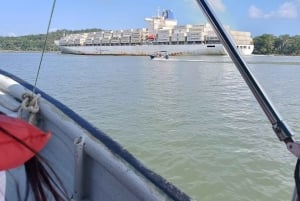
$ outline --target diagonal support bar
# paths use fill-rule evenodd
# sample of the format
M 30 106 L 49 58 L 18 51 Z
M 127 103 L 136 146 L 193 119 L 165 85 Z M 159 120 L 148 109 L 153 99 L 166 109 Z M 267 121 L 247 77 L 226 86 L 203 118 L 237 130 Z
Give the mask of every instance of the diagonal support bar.
M 208 4 L 206 0 L 196 0 L 205 15 L 214 29 L 219 38 L 227 51 L 233 62 L 238 69 L 245 81 L 263 110 L 268 118 L 270 122 L 275 133 L 280 140 L 286 143 L 293 142 L 292 135 L 293 135 L 291 131 L 284 121 L 281 118 L 275 108 L 271 103 L 262 89 L 257 82 L 252 74 L 249 70 L 246 63 L 240 55 L 232 39 L 229 35 L 225 30 Z

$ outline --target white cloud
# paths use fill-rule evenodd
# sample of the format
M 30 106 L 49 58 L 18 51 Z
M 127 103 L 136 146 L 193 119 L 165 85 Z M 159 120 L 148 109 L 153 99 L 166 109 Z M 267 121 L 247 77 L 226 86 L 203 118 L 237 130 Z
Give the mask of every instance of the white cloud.
M 12 37 L 16 37 L 17 35 L 15 33 L 11 32 L 6 34 L 5 35 L 5 36 Z
M 226 8 L 223 2 L 221 1 L 223 0 L 208 0 L 208 1 L 211 6 L 215 11 L 219 11 L 223 12 L 227 9 Z M 198 5 L 197 4 L 196 1 L 192 0 L 194 1 L 190 0 L 183 0 L 187 3 L 189 3 L 194 6 Z
M 0 36 L 7 37 L 15 37 L 18 35 L 12 32 L 11 32 L 3 33 L 5 32 L 0 32 Z
M 252 7 L 251 5 L 248 11 L 248 15 L 249 13 L 250 18 L 255 18 L 253 19 L 260 18 L 263 16 L 263 11 L 256 7 L 252 5 Z
M 278 16 L 282 18 L 296 18 L 298 15 L 297 9 L 297 5 L 296 1 L 294 2 L 287 2 L 280 6 L 279 10 L 278 11 Z
M 223 12 L 227 9 L 226 8 L 223 2 L 221 1 L 223 0 L 209 0 L 209 2 L 215 11 L 219 11 Z
M 298 17 L 298 10 L 300 2 L 300 0 L 295 0 L 293 1 L 288 1 L 279 6 L 280 7 L 276 10 L 265 12 L 262 10 L 253 5 L 250 6 L 248 10 L 248 14 L 250 18 L 257 19 L 269 19 L 273 18 L 290 19 L 294 19 Z

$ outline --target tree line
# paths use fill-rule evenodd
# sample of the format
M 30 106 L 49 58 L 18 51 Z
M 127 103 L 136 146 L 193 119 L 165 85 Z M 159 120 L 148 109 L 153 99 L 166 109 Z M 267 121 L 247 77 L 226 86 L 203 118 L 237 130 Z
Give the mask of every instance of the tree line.
M 275 36 L 271 34 L 263 34 L 263 35 L 255 37 L 253 40 L 254 44 L 254 49 L 253 54 L 261 54 L 266 55 L 270 54 L 281 55 L 300 55 L 300 35 L 292 36 L 286 34 L 286 35 Z
M 14 37 L 0 36 L 0 51 L 42 51 L 44 46 L 46 35 L 44 34 L 37 34 L 35 35 L 30 35 Z M 48 51 L 59 51 L 59 49 L 54 43 L 55 40 L 58 40 L 64 36 L 69 34 L 76 33 L 93 32 L 102 31 L 102 29 L 98 29 L 94 28 L 95 29 L 74 30 L 76 31 L 70 30 L 58 30 L 54 32 L 50 32 L 48 36 L 46 45 L 45 50 Z
M 253 38 L 254 48 L 253 54 L 261 54 L 266 55 L 270 54 L 283 55 L 300 55 L 300 35 L 293 36 L 285 35 L 275 36 L 271 34 L 265 34 Z M 45 34 L 38 34 L 36 35 L 30 35 L 15 37 L 0 37 L 0 51 L 41 51 L 43 48 L 45 40 Z M 65 35 L 73 33 L 79 33 L 90 32 L 103 31 L 100 29 L 85 29 L 83 30 L 78 30 L 74 31 L 70 30 L 58 30 L 54 32 L 49 33 L 48 38 L 46 45 L 46 51 L 59 51 L 58 47 L 54 43 L 55 40 L 58 40 Z

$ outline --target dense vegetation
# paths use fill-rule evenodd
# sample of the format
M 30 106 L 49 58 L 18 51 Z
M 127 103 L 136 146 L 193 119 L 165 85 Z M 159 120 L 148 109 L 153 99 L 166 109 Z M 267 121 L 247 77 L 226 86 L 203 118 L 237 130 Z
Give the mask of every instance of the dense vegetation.
M 267 54 L 290 55 L 300 55 L 300 35 L 292 36 L 286 35 L 276 36 L 269 34 L 264 34 L 254 38 L 254 42 L 255 48 L 253 54 Z M 42 51 L 45 39 L 45 34 L 39 34 L 37 35 L 31 35 L 15 37 L 0 37 L 0 51 Z M 86 29 L 84 30 L 71 31 L 69 30 L 60 30 L 53 32 L 49 34 L 46 47 L 46 51 L 58 51 L 58 47 L 54 43 L 55 40 L 58 40 L 66 34 L 87 32 L 100 31 L 102 29 Z
M 0 51 L 41 51 L 43 48 L 45 40 L 45 34 L 40 34 L 36 35 L 30 35 L 15 37 L 1 37 L 0 35 Z M 73 33 L 79 33 L 88 32 L 101 31 L 101 29 L 87 29 L 83 30 L 78 30 L 74 31 L 66 30 L 59 30 L 54 32 L 50 32 L 48 36 L 46 48 L 46 51 L 57 51 L 59 50 L 57 46 L 54 43 L 55 40 L 58 40 L 65 35 Z
M 277 37 L 273 35 L 269 34 L 263 34 L 263 35 L 255 37 L 254 39 L 254 43 L 255 47 L 253 54 L 268 54 L 287 55 L 300 55 L 300 35 L 292 36 L 286 35 L 282 35 Z

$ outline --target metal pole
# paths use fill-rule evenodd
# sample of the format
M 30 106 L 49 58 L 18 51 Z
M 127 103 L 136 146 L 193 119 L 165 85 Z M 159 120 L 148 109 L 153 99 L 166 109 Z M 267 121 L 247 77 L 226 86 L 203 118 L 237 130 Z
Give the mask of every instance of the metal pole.
M 280 140 L 286 143 L 293 142 L 292 135 L 293 135 L 291 131 L 285 123 L 281 118 L 257 82 L 254 77 L 249 70 L 246 63 L 240 55 L 234 44 L 235 44 L 231 38 L 226 32 L 224 28 L 216 17 L 206 0 L 196 0 L 199 5 L 202 9 L 203 13 L 205 14 L 213 28 L 227 51 L 233 62 L 238 69 L 248 86 L 268 118 L 270 122 L 275 133 Z

